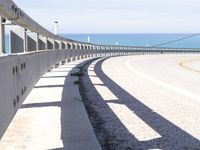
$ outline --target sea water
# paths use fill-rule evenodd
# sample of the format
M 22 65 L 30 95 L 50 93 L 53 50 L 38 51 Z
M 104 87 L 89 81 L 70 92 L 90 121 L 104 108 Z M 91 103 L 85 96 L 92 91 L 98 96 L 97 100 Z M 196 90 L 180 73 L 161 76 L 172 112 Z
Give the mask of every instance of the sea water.
M 158 45 L 164 43 L 181 38 L 191 35 L 193 34 L 61 34 L 61 36 L 68 38 L 85 42 L 87 42 L 88 38 L 89 35 L 90 39 L 90 42 L 98 44 L 113 45 L 120 44 L 118 45 L 129 46 L 142 46 L 146 47 L 147 46 L 152 47 L 150 46 Z M 200 48 L 200 36 L 196 36 L 189 39 L 187 39 L 177 42 L 163 46 L 161 47 L 165 47 L 184 48 Z
M 107 45 L 114 45 L 133 46 L 139 46 L 150 47 L 156 45 L 157 45 L 184 37 L 193 34 L 60 34 L 60 36 L 71 39 L 83 42 L 87 42 L 89 37 L 91 43 Z M 163 47 L 185 48 L 200 48 L 200 36 L 195 36 L 197 37 L 194 37 L 177 42 L 170 44 L 162 46 Z M 9 52 L 9 37 L 10 36 L 6 35 L 6 51 Z

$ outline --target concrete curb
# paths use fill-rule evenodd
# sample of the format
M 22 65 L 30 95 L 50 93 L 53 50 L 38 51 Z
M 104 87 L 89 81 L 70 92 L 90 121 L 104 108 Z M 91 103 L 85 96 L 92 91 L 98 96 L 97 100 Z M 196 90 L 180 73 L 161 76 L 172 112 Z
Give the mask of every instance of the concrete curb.
M 87 114 L 84 104 L 80 95 L 79 88 L 79 86 L 77 85 L 73 85 L 73 82 L 79 80 L 78 77 L 72 77 L 72 82 L 67 85 L 71 87 L 67 88 L 67 95 L 71 95 L 71 97 L 69 101 L 68 102 L 70 103 L 66 105 L 68 109 L 68 113 L 67 114 L 69 119 L 70 119 L 69 124 L 67 124 L 68 128 L 70 128 L 66 134 L 66 141 L 68 141 L 67 148 L 67 150 L 101 150 L 101 148 L 96 137 L 94 133 L 94 131 Z M 87 60 L 82 63 L 78 64 L 72 71 L 73 72 L 79 72 L 81 67 L 83 66 L 92 60 Z M 73 96 L 73 100 L 72 98 Z

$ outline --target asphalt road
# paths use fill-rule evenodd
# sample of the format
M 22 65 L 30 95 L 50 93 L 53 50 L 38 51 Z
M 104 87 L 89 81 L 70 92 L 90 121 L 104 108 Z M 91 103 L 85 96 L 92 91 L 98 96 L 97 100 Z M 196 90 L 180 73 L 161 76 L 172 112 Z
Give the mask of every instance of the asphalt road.
M 200 55 L 180 55 L 146 55 L 128 56 L 108 58 L 108 59 L 97 61 L 90 65 L 88 72 L 91 81 L 101 97 L 107 104 L 114 114 L 118 118 L 120 123 L 118 127 L 123 126 L 133 137 L 133 141 L 134 149 L 200 149 L 200 62 Z M 119 131 L 118 136 L 123 135 Z

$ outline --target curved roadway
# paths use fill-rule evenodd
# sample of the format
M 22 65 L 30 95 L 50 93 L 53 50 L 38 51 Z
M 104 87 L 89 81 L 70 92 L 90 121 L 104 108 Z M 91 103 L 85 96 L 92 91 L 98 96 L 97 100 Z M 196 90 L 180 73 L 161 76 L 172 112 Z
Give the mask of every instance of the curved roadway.
M 94 85 L 98 93 L 117 117 L 120 121 L 121 125 L 130 133 L 134 140 L 132 141 L 135 149 L 200 149 L 200 68 L 200 55 L 176 55 L 142 55 L 132 56 L 116 57 L 100 60 L 95 62 L 89 66 L 88 72 L 90 79 Z M 120 136 L 124 133 L 120 133 L 116 136 Z M 95 68 L 93 73 L 93 68 Z

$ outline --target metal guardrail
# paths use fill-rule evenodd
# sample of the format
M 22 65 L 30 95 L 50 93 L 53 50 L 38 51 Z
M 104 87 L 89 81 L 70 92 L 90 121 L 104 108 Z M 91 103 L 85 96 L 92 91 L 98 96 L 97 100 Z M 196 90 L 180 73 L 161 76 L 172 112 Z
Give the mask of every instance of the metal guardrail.
M 32 34 L 35 34 L 39 36 L 37 38 L 43 37 L 44 39 L 45 37 L 47 42 L 45 43 L 47 46 L 48 42 L 49 42 L 53 40 L 60 44 L 60 43 L 64 43 L 66 46 L 63 47 L 63 49 L 66 49 L 67 45 L 67 43 L 71 44 L 71 49 L 74 48 L 80 47 L 81 50 L 81 48 L 88 49 L 98 49 L 97 46 L 99 46 L 92 43 L 90 43 L 77 41 L 61 37 L 54 34 L 47 30 L 28 16 L 25 12 L 21 9 L 11 0 L 1 0 L 0 3 L 0 17 L 1 15 L 0 22 L 0 29 L 1 33 L 0 34 L 1 38 L 0 45 L 0 51 L 4 51 L 5 49 L 5 32 L 6 20 L 9 20 L 12 24 L 22 28 L 20 29 L 22 29 L 20 34 L 23 35 L 24 33 L 24 37 L 20 36 L 20 38 L 23 38 L 23 42 L 27 44 L 25 45 L 29 45 L 26 38 L 28 32 L 32 32 Z M 19 39 L 12 37 L 13 33 L 12 35 L 13 32 L 11 32 L 11 41 L 18 40 L 20 40 Z M 22 51 L 16 51 L 13 53 L 17 53 Z M 13 34 L 17 34 L 15 30 Z M 73 43 L 76 46 L 74 47 L 73 48 Z M 48 49 L 46 45 L 46 48 L 42 50 Z M 17 35 L 19 36 L 19 32 L 17 32 L 18 33 Z M 50 48 L 53 49 L 54 47 Z M 34 41 L 37 42 L 37 41 L 38 40 Z
M 32 34 L 36 34 L 35 38 L 31 37 L 36 43 L 36 45 L 38 44 L 38 39 L 43 41 L 43 42 L 46 46 L 47 47 L 43 46 L 40 50 L 55 49 L 84 49 L 105 50 L 132 50 L 144 52 L 148 51 L 157 52 L 157 51 L 164 52 L 164 51 L 171 52 L 177 51 L 182 52 L 199 52 L 200 50 L 200 49 L 194 49 L 174 48 L 142 47 L 130 46 L 104 45 L 100 45 L 92 43 L 82 42 L 69 39 L 58 36 L 54 34 L 47 30 L 35 21 L 30 17 L 11 0 L 1 0 L 0 3 L 0 17 L 1 15 L 0 24 L 1 22 L 0 29 L 0 34 L 1 38 L 0 45 L 0 51 L 4 51 L 5 49 L 5 31 L 4 29 L 6 25 L 5 21 L 8 20 L 13 24 L 22 28 L 21 31 L 14 29 L 11 33 L 11 49 L 16 48 L 17 44 L 12 45 L 12 41 L 20 40 L 18 39 L 20 38 L 17 39 L 15 35 L 16 35 L 23 39 L 23 46 L 18 47 L 18 49 L 24 49 L 23 51 L 18 50 L 12 51 L 12 53 L 16 53 L 29 51 L 28 47 L 29 48 L 33 46 L 30 43 L 27 39 L 28 31 L 32 32 Z M 39 49 L 37 46 L 34 47 L 31 51 L 35 51 Z M 54 45 L 49 48 L 48 47 L 48 43 L 52 43 Z M 57 44 L 58 46 L 53 46 Z M 70 46 L 68 45 L 71 44 Z

